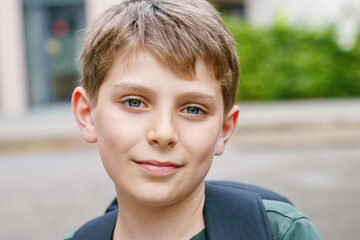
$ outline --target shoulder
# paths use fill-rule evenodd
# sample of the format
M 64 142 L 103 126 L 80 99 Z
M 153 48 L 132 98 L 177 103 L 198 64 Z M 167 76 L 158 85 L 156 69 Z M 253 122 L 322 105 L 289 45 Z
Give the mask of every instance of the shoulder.
M 226 205 L 243 205 L 243 201 L 254 194 L 258 196 L 258 198 L 249 198 L 250 204 L 246 204 L 246 210 L 251 206 L 251 202 L 255 204 L 258 209 L 263 209 L 264 213 L 259 215 L 258 218 L 263 218 L 263 224 L 268 226 L 269 230 L 274 240 L 306 240 L 316 240 L 320 238 L 311 221 L 302 213 L 296 208 L 292 204 L 288 199 L 274 192 L 257 186 L 234 182 L 214 181 L 206 182 L 206 186 L 213 191 L 221 193 L 221 202 L 223 202 L 224 195 L 229 195 L 232 200 Z M 228 206 L 219 206 L 218 198 L 214 205 L 217 209 L 228 208 Z M 251 220 L 255 216 L 251 210 Z M 231 211 L 233 212 L 234 207 L 231 207 Z M 250 216 L 246 216 L 248 220 Z
M 298 209 L 291 205 L 287 203 L 273 200 L 263 200 L 263 202 L 268 219 L 271 232 L 274 240 L 280 239 L 289 240 L 297 240 L 306 239 L 315 240 L 320 238 L 316 230 L 310 220 L 302 213 Z

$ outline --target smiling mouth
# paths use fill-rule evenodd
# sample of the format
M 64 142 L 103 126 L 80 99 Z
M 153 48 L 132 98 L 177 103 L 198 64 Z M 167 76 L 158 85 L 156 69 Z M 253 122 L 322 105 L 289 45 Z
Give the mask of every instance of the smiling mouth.
M 176 171 L 182 166 L 177 164 L 166 162 L 161 162 L 150 160 L 152 161 L 137 161 L 133 160 L 134 163 L 142 170 L 148 174 L 152 176 L 154 176 L 163 177 L 168 176 L 176 172 Z

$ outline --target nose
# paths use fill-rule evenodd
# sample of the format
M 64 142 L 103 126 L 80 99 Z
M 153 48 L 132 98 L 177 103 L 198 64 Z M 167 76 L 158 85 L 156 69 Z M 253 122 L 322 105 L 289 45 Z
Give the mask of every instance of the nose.
M 178 135 L 175 129 L 176 129 L 174 120 L 172 114 L 164 111 L 160 113 L 154 114 L 153 115 L 147 136 L 147 139 L 150 145 L 151 145 L 164 149 L 172 148 L 173 147 L 177 144 L 178 140 Z

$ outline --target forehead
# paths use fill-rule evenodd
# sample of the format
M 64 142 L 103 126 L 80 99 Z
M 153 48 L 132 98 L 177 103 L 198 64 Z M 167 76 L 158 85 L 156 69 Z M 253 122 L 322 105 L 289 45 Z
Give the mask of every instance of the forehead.
M 118 68 L 119 67 L 126 69 L 132 66 L 135 66 L 147 61 L 155 61 L 161 65 L 170 72 L 180 78 L 184 80 L 194 80 L 199 73 L 199 72 L 204 73 L 206 72 L 212 78 L 216 79 L 216 74 L 214 69 L 211 65 L 212 63 L 204 61 L 199 55 L 196 59 L 187 62 L 183 62 L 175 59 L 163 59 L 161 52 L 157 53 L 155 50 L 155 52 L 150 49 L 134 46 L 130 46 L 124 51 L 119 52 L 113 59 L 112 63 L 109 68 L 108 73 L 111 71 L 114 66 Z
M 171 79 L 175 79 L 180 80 L 194 82 L 211 82 L 215 85 L 219 85 L 220 88 L 220 82 L 215 78 L 215 74 L 211 67 L 209 67 L 200 57 L 196 60 L 194 72 L 190 71 L 192 70 L 182 72 L 176 71 L 168 66 L 169 64 L 164 62 L 158 57 L 150 51 L 146 50 L 137 50 L 123 54 L 119 54 L 115 57 L 113 62 L 110 67 L 108 73 L 103 81 L 113 80 L 123 78 L 128 75 L 133 75 L 148 74 L 156 71 L 157 75 L 167 76 Z M 142 80 L 149 82 L 151 82 L 152 78 L 151 74 Z M 202 80 L 210 80 L 208 81 L 200 81 Z
M 216 101 L 222 102 L 222 96 L 220 83 L 216 80 L 214 75 L 204 63 L 205 62 L 199 60 L 196 64 L 195 75 L 187 74 L 180 75 L 175 73 L 159 60 L 155 55 L 148 51 L 139 51 L 125 58 L 121 55 L 116 58 L 111 66 L 103 84 L 106 86 L 107 90 L 117 90 L 121 89 L 134 90 L 138 92 L 144 92 L 146 90 L 155 94 L 164 90 L 168 92 L 170 98 L 172 94 L 177 95 L 191 92 L 195 97 L 194 93 L 198 92 L 204 95 L 208 95 L 210 100 L 212 97 Z M 102 88 L 101 86 L 100 93 Z

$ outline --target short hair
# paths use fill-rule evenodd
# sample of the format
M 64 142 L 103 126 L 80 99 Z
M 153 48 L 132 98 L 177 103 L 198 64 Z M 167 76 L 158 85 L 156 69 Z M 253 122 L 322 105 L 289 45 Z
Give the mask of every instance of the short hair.
M 202 60 L 206 66 L 214 75 L 221 85 L 224 104 L 224 113 L 228 112 L 235 102 L 238 80 L 240 73 L 235 41 L 216 9 L 206 0 L 123 0 L 118 4 L 108 9 L 95 20 L 85 31 L 84 41 L 82 51 L 79 59 L 83 62 L 81 84 L 88 93 L 91 100 L 96 105 L 98 92 L 102 82 L 117 56 L 129 56 L 140 49 L 145 49 L 151 52 L 167 67 L 175 74 L 182 77 L 192 77 L 196 75 L 196 62 Z

